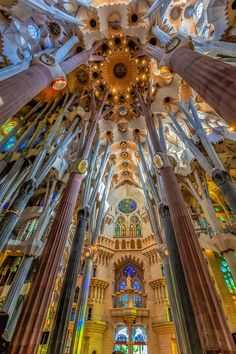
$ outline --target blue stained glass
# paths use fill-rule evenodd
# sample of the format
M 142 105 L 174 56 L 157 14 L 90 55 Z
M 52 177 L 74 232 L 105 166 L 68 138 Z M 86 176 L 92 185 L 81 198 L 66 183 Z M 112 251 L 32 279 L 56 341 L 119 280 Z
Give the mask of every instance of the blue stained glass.
M 123 281 L 122 279 L 119 285 L 119 290 L 122 291 L 120 290 L 125 290 L 127 286 L 127 284 L 126 280 L 123 279 Z
M 127 342 L 129 338 L 128 332 L 128 328 L 124 326 L 118 326 L 115 336 L 115 341 L 118 342 Z
M 134 277 L 136 274 L 136 270 L 132 265 L 128 265 L 124 268 L 123 273 L 126 278 L 127 276 Z
M 120 226 L 121 225 L 117 224 L 115 226 L 115 236 L 120 236 Z
M 144 328 L 140 326 L 135 326 L 132 331 L 132 341 L 137 343 L 137 342 L 142 343 L 146 343 L 147 341 L 147 337 L 146 332 Z
M 129 214 L 133 212 L 137 209 L 137 204 L 134 199 L 129 198 L 128 198 L 121 200 L 118 204 L 118 208 L 122 213 Z
M 141 287 L 139 282 L 137 281 L 139 280 L 134 280 L 133 285 L 132 283 L 132 287 L 134 290 L 141 291 Z
M 17 140 L 16 136 L 12 136 L 12 137 L 7 140 L 7 141 L 3 146 L 2 151 L 5 152 L 9 152 L 14 146 Z

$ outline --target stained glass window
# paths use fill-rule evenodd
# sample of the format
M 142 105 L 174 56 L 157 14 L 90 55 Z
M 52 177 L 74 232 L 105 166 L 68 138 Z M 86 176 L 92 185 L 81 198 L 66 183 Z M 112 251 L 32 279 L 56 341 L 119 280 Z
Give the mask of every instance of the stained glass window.
M 121 236 L 126 236 L 126 225 L 122 224 L 124 225 L 121 225 Z
M 137 209 L 137 204 L 134 199 L 129 198 L 128 198 L 121 200 L 118 204 L 118 208 L 122 213 L 129 214 L 133 212 Z
M 233 278 L 231 272 L 231 271 L 226 261 L 223 259 L 221 262 L 221 270 L 224 276 L 225 281 L 228 288 L 231 293 L 236 293 L 236 283 Z
M 126 326 L 122 325 L 118 325 L 116 329 L 115 338 L 115 342 L 118 343 L 124 343 L 128 342 L 129 338 L 128 328 Z
M 123 216 L 119 216 L 116 221 L 119 225 L 120 223 L 120 225 L 125 223 L 125 218 Z
M 130 236 L 134 236 L 135 228 L 133 224 L 130 224 Z
M 120 282 L 119 286 L 119 290 L 121 291 L 126 289 L 127 285 L 127 283 L 125 279 L 122 279 Z
M 141 343 L 144 344 L 147 342 L 147 338 L 146 331 L 142 326 L 134 326 L 132 330 L 132 340 L 134 343 L 138 343 L 137 342 L 141 344 Z
M 13 120 L 14 121 L 10 121 L 10 122 L 3 125 L 2 126 L 1 128 L 4 134 L 7 135 L 12 131 L 17 124 L 17 121 Z
M 35 40 L 39 39 L 39 34 L 38 30 L 35 25 L 30 24 L 29 26 L 28 24 L 28 32 L 31 38 Z
M 115 236 L 120 236 L 120 226 L 121 225 L 117 224 L 115 226 Z
M 136 274 L 136 270 L 133 266 L 129 264 L 129 265 L 126 266 L 123 271 L 123 275 L 126 277 L 131 276 L 129 277 L 134 277 Z
M 136 279 L 135 279 L 132 285 L 132 287 L 134 290 L 141 291 L 141 287 L 139 281 Z
M 141 236 L 141 228 L 139 224 L 136 224 L 136 233 L 135 231 L 136 236 Z
M 14 146 L 17 140 L 18 139 L 14 136 L 12 136 L 12 137 L 8 139 L 6 143 L 4 145 L 2 149 L 3 152 L 9 152 Z

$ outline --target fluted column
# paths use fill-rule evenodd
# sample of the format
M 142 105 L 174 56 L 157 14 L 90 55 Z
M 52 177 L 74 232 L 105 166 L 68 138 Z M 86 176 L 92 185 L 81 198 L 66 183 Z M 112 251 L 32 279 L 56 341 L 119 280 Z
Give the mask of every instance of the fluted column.
M 27 296 L 18 322 L 13 337 L 11 345 L 11 354 L 31 354 L 36 353 L 48 308 L 53 291 L 61 259 L 65 246 L 72 218 L 73 213 L 83 177 L 83 176 L 74 172 L 70 176 L 68 183 L 60 202 L 56 216 L 49 235 L 34 278 L 28 295 Z
M 85 50 L 62 63 L 59 66 L 51 55 L 45 54 L 39 58 L 34 59 L 29 69 L 6 80 L 0 82 L 0 97 L 3 103 L 0 107 L 0 123 L 3 123 L 10 118 L 42 90 L 50 85 L 56 90 L 60 90 L 66 86 L 66 81 L 65 76 L 71 72 L 76 68 L 88 60 L 89 56 L 99 47 L 99 44 L 94 46 L 91 50 Z
M 33 257 L 27 256 L 25 256 L 16 274 L 9 290 L 7 296 L 3 305 L 2 310 L 8 313 L 9 318 L 9 322 L 10 320 L 14 311 L 16 304 L 20 294 L 20 292 L 26 279 L 31 266 L 33 261 Z
M 33 98 L 42 90 L 46 87 L 51 83 L 52 76 L 50 71 L 50 67 L 47 68 L 46 66 L 38 63 L 31 66 L 28 70 L 21 73 L 1 82 L 0 83 L 0 96 L 3 103 L 0 107 L 0 123 L 3 124 L 6 120 L 10 118 Z
M 178 303 L 178 312 L 185 336 L 187 342 L 188 352 L 186 353 L 199 354 L 201 351 L 201 346 L 199 338 L 190 298 L 189 293 L 186 282 L 178 248 L 175 237 L 174 231 L 170 217 L 169 210 L 168 206 L 167 206 L 162 203 L 159 206 L 159 212 L 161 219 L 164 231 L 165 239 L 169 253 L 169 257 L 171 268 L 172 280 L 174 284 L 174 288 L 176 293 L 175 296 Z
M 202 251 L 194 229 L 192 221 L 182 194 L 169 158 L 167 154 L 163 152 L 153 121 L 150 106 L 150 99 L 145 100 L 140 94 L 139 98 L 143 112 L 146 116 L 146 120 L 156 156 L 154 158 L 155 164 L 160 172 L 168 207 L 169 207 L 171 219 L 178 248 L 193 309 L 203 352 L 208 354 L 213 350 L 219 353 L 223 351 L 225 353 L 236 353 L 236 349 L 222 308 L 217 295 L 204 259 Z
M 86 258 L 85 263 L 84 273 L 79 295 L 78 305 L 78 309 L 76 318 L 74 331 L 75 335 L 73 335 L 74 340 L 72 344 L 70 353 L 73 354 L 78 354 L 82 353 L 82 344 L 83 340 L 84 328 L 86 316 L 87 305 L 89 293 L 91 276 L 93 264 L 93 258 L 90 256 Z
M 80 260 L 82 252 L 88 220 L 89 214 L 88 208 L 84 208 L 79 211 L 78 216 L 78 223 L 73 240 L 71 248 L 71 251 L 66 271 L 58 305 L 56 315 L 54 321 L 51 337 L 48 350 L 48 354 L 52 354 L 57 353 L 57 354 L 64 353 L 64 349 L 65 345 L 67 332 L 70 319 L 70 315 L 73 301 L 76 284 L 80 266 Z
M 203 350 L 208 354 L 213 352 L 218 353 L 236 353 L 231 334 L 213 284 L 202 253 L 191 219 L 189 215 L 181 192 L 172 167 L 166 165 L 161 172 L 166 195 L 170 211 L 172 223 L 175 231 L 176 238 L 187 283 L 200 338 Z
M 221 116 L 225 119 L 228 124 L 236 125 L 236 68 L 223 62 L 198 53 L 191 49 L 186 47 L 178 47 L 168 54 L 170 55 L 169 63 L 172 70 L 179 75 Z

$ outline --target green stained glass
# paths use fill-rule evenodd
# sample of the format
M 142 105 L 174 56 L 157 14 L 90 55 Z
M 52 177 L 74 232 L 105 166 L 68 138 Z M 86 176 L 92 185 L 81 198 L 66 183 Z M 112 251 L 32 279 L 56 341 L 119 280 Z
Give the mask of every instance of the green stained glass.
M 125 223 L 125 218 L 123 216 L 119 216 L 117 219 L 117 223 L 121 225 L 121 224 Z
M 129 214 L 133 212 L 137 209 L 137 205 L 136 201 L 130 198 L 128 198 L 121 200 L 118 204 L 118 208 L 121 212 L 125 214 Z
M 224 259 L 222 259 L 220 264 L 220 268 L 222 272 L 224 275 L 225 282 L 228 288 L 231 293 L 236 293 L 236 283 L 233 278 L 232 275 L 231 271 L 227 263 Z

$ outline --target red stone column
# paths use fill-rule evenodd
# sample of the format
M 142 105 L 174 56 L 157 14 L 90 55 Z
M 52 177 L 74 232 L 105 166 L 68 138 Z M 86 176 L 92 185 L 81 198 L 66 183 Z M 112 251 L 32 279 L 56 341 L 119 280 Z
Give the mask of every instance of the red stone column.
M 27 70 L 6 80 L 0 82 L 0 124 L 3 124 L 6 120 L 10 118 L 19 110 L 32 99 L 42 90 L 50 84 L 52 78 L 51 74 L 50 69 L 45 66 L 40 64 L 34 64 Z
M 65 247 L 72 218 L 83 176 L 73 171 L 70 177 L 57 211 L 56 217 L 54 221 L 43 252 L 38 265 L 36 274 L 33 280 L 29 293 L 26 298 L 21 314 L 14 333 L 11 345 L 11 354 L 31 354 L 36 353 L 39 343 L 47 312 L 52 295 L 62 255 Z
M 178 74 L 216 111 L 219 115 L 223 117 L 228 124 L 232 125 L 236 125 L 236 67 L 230 65 L 223 62 L 198 53 L 191 49 L 184 47 L 178 47 L 170 54 L 170 59 L 169 64 L 173 71 Z
M 227 323 L 208 270 L 194 229 L 192 221 L 188 213 L 182 194 L 172 167 L 167 166 L 162 169 L 161 174 L 163 181 L 168 204 L 170 210 L 171 218 L 174 230 L 189 291 L 197 324 L 199 334 L 204 353 L 210 354 L 217 353 L 236 353 L 235 346 Z
M 146 120 L 155 152 L 160 157 L 155 161 L 160 168 L 161 176 L 163 183 L 175 236 L 187 284 L 200 339 L 203 351 L 203 353 L 212 354 L 222 353 L 223 354 L 236 353 L 235 345 L 222 308 L 205 262 L 202 251 L 189 214 L 173 168 L 170 163 L 168 156 L 162 153 L 159 139 L 153 122 L 153 118 L 147 102 Z M 145 110 L 145 105 L 141 100 L 141 105 Z

